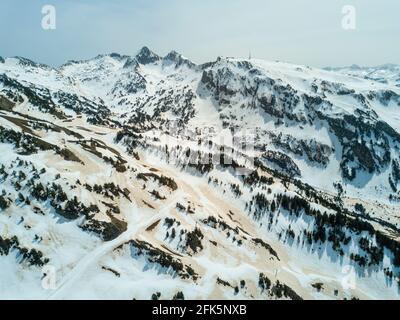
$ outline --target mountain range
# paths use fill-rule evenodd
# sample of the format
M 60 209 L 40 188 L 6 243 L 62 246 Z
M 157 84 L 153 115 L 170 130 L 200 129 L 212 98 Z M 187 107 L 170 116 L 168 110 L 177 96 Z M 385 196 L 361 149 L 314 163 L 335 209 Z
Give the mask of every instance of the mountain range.
M 400 292 L 400 214 L 400 65 L 319 69 L 276 61 L 219 57 L 214 61 L 198 65 L 173 50 L 163 58 L 144 46 L 136 55 L 104 54 L 88 60 L 70 61 L 56 68 L 20 57 L 0 58 L 0 213 L 0 298 L 53 299 L 398 299 Z

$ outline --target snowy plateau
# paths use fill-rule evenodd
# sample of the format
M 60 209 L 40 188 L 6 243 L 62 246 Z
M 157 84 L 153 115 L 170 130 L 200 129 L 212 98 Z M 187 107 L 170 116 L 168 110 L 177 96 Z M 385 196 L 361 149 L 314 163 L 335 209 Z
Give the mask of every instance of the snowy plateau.
M 215 61 L 198 65 L 173 50 L 163 58 L 144 46 L 136 55 L 104 54 L 85 61 L 69 61 L 57 69 L 22 57 L 0 58 L 0 299 L 382 299 L 400 299 L 400 66 L 391 65 L 369 68 L 358 67 L 320 69 L 280 62 L 219 57 Z

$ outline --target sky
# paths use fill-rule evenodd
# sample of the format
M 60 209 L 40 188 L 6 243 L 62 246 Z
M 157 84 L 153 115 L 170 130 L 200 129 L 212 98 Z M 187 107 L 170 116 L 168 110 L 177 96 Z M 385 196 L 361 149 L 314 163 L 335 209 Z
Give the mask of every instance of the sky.
M 219 56 L 248 57 L 250 51 L 253 58 L 277 60 L 317 67 L 357 65 L 369 66 L 390 63 L 400 64 L 400 0 L 394 0 L 180 0 L 4 0 L 0 0 L 0 57 L 21 56 L 54 66 L 60 65 L 68 60 L 88 59 L 102 53 L 117 52 L 123 54 L 133 55 L 144 45 L 163 56 L 173 49 L 197 63 L 213 61 Z M 56 28 L 52 30 L 42 29 L 43 5 L 53 5 L 56 10 Z M 347 30 L 342 28 L 343 5 L 352 5 L 355 9 L 355 29 Z

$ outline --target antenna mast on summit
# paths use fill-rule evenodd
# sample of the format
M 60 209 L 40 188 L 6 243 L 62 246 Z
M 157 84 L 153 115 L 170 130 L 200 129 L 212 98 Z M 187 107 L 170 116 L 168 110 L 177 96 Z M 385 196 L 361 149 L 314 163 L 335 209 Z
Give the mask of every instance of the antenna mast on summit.
M 251 51 L 249 51 L 249 60 L 251 60 L 252 56 L 251 55 Z

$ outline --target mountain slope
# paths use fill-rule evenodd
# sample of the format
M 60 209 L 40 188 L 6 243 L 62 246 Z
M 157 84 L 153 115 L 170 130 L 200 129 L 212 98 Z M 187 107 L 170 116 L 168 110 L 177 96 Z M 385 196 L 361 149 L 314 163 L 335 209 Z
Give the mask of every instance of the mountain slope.
M 400 103 L 400 91 L 394 84 L 278 62 L 219 58 L 214 62 L 198 65 L 174 51 L 162 58 L 145 47 L 136 56 L 100 55 L 87 61 L 71 61 L 56 69 L 21 58 L 3 58 L 0 63 L 0 164 L 0 263 L 5 271 L 0 298 L 96 298 L 149 299 L 159 291 L 161 299 L 185 298 L 276 299 L 398 298 L 400 256 L 398 203 L 400 122 L 397 113 Z M 56 290 L 42 289 L 42 276 L 52 269 L 56 276 Z

